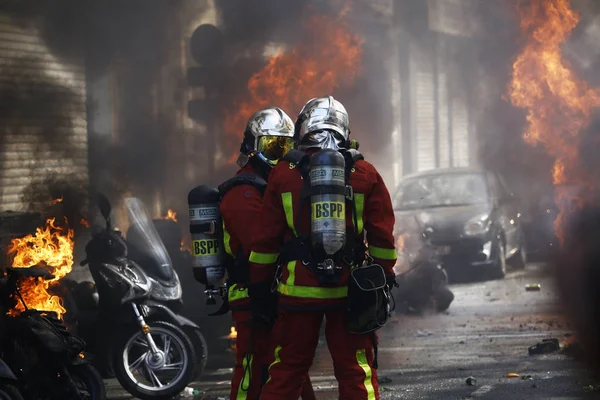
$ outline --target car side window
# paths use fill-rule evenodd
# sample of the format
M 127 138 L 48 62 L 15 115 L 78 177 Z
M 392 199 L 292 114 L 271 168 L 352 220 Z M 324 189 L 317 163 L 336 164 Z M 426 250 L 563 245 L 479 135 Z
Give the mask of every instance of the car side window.
M 511 193 L 508 189 L 505 182 L 501 176 L 493 173 L 488 173 L 488 178 L 493 195 L 496 199 L 503 200 L 507 199 L 511 197 Z
M 510 198 L 512 195 L 512 193 L 503 177 L 500 175 L 498 175 L 498 179 L 499 185 L 501 191 L 502 197 L 506 198 Z
M 498 182 L 494 174 L 492 173 L 487 173 L 487 178 L 490 190 L 490 193 L 492 197 L 497 199 L 499 198 L 501 194 Z

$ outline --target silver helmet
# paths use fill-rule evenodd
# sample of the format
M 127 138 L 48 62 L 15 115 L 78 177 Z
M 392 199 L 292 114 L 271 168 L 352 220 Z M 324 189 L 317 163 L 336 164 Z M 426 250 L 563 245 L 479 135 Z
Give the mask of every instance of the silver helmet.
M 319 98 L 313 98 L 306 103 L 300 112 L 296 121 L 295 127 L 296 131 L 296 138 L 301 147 L 307 147 L 316 146 L 324 148 L 327 147 L 344 147 L 348 141 L 350 132 L 349 127 L 349 118 L 345 107 L 331 96 L 327 96 Z
M 294 125 L 292 120 L 282 109 L 275 107 L 270 107 L 258 111 L 251 116 L 247 123 L 242 144 L 240 150 L 240 155 L 238 159 L 238 164 L 242 167 L 247 164 L 250 157 L 257 157 L 266 164 L 271 167 L 275 165 L 282 156 L 294 147 Z

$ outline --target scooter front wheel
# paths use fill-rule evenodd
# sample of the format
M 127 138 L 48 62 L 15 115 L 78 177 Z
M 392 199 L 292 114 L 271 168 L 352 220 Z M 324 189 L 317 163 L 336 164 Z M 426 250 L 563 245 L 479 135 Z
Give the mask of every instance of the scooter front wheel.
M 138 327 L 134 327 L 126 332 L 117 343 L 115 350 L 113 363 L 117 379 L 124 389 L 137 398 L 145 400 L 156 399 L 170 399 L 183 391 L 194 378 L 196 367 L 196 357 L 193 345 L 185 333 L 173 324 L 161 321 L 153 321 L 148 323 L 150 334 L 156 346 L 157 351 L 153 353 L 145 335 Z

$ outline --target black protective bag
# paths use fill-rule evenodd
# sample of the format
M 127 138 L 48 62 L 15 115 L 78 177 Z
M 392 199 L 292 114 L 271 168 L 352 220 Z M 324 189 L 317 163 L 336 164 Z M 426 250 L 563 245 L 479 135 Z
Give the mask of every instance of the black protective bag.
M 391 297 L 386 281 L 385 273 L 382 267 L 377 264 L 359 266 L 351 271 L 348 286 L 348 299 L 347 322 L 349 332 L 353 334 L 364 334 L 376 331 L 384 326 L 390 316 L 390 301 Z

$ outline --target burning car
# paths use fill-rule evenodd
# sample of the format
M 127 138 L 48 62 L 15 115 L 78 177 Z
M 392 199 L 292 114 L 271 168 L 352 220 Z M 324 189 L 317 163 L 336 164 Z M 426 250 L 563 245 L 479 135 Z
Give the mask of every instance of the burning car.
M 521 217 L 515 197 L 508 189 L 502 177 L 497 174 L 472 168 L 452 168 L 431 170 L 406 176 L 400 184 L 392 198 L 396 217 L 396 235 L 398 239 L 399 262 L 396 268 L 399 273 L 406 270 L 411 261 L 411 255 L 419 252 L 410 245 L 421 242 L 410 238 L 421 234 L 423 227 L 429 231 L 431 242 L 441 262 L 451 279 L 455 279 L 462 275 L 482 272 L 487 276 L 497 279 L 504 277 L 509 263 L 516 268 L 524 268 L 526 263 L 526 253 L 524 236 L 520 221 Z

